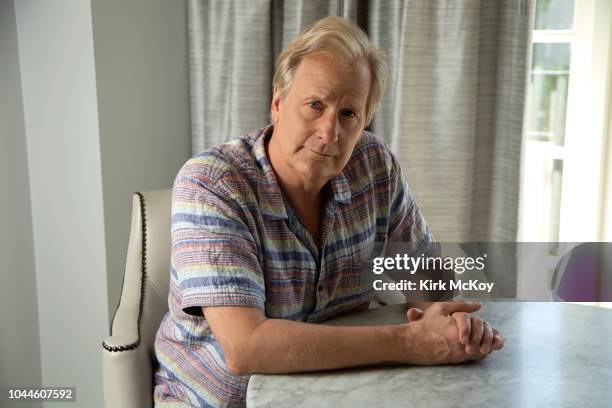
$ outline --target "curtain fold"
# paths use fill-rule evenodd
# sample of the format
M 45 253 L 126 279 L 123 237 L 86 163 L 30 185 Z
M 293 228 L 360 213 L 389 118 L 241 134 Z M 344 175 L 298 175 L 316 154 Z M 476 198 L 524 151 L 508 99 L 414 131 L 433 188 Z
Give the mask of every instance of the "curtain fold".
M 516 241 L 523 112 L 529 44 L 531 0 L 368 0 L 324 0 L 310 1 L 252 0 L 247 2 L 190 0 L 188 10 L 193 152 L 197 152 L 253 130 L 268 123 L 274 60 L 283 48 L 310 23 L 329 15 L 342 15 L 359 24 L 368 34 L 373 42 L 385 49 L 391 71 L 391 77 L 383 100 L 372 125 L 372 130 L 387 141 L 400 160 L 406 178 L 436 237 L 447 242 Z
M 387 50 L 392 70 L 389 86 L 374 123 L 373 130 L 387 139 L 399 158 L 410 185 L 437 237 L 445 241 L 516 241 L 519 192 L 520 155 L 527 57 L 529 46 L 529 4 L 516 1 L 461 0 L 451 1 L 391 1 L 377 0 L 370 3 L 369 34 L 373 41 Z
M 273 72 L 271 44 L 272 30 L 270 13 L 272 0 L 251 0 L 247 2 L 221 1 L 188 1 L 188 25 L 192 147 L 194 153 L 224 142 L 265 124 L 271 101 L 270 83 Z

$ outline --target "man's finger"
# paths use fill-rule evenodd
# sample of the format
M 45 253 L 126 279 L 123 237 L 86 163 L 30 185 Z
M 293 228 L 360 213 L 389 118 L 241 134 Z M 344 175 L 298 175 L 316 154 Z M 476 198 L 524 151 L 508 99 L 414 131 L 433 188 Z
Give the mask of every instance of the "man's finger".
M 418 308 L 409 308 L 407 312 L 407 317 L 409 322 L 417 320 L 422 316 L 424 312 L 420 309 Z
M 451 315 L 455 320 L 458 326 L 459 335 L 459 339 L 460 343 L 465 345 L 468 344 L 471 331 L 470 314 L 462 312 L 458 312 Z
M 480 352 L 485 355 L 489 354 L 492 350 L 493 334 L 492 329 L 490 325 L 487 321 L 483 321 L 483 334 L 482 339 L 480 345 Z
M 470 340 L 468 345 L 466 345 L 466 351 L 470 354 L 475 354 L 479 352 L 480 344 L 483 334 L 483 322 L 480 318 L 476 317 L 471 317 L 471 331 Z
M 493 331 L 493 339 L 492 348 L 496 350 L 503 348 L 505 342 L 504 338 L 498 330 L 494 328 Z
M 467 301 L 459 300 L 461 301 L 445 302 L 441 303 L 441 307 L 443 314 L 448 315 L 458 312 L 463 312 L 470 313 L 479 310 L 481 306 L 480 302 L 475 302 Z

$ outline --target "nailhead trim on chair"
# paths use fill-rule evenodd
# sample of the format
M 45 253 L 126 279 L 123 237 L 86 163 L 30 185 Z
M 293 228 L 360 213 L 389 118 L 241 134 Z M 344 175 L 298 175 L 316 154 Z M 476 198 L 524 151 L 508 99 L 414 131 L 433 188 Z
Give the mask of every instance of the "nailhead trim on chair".
M 141 287 L 138 317 L 138 323 L 137 327 L 138 333 L 138 337 L 136 341 L 128 345 L 114 346 L 109 346 L 103 340 L 102 345 L 105 350 L 112 352 L 120 352 L 129 351 L 137 348 L 140 344 L 141 339 L 140 328 L 143 306 L 144 306 L 145 284 L 147 276 L 147 272 L 146 268 L 147 262 L 146 252 L 147 248 L 147 239 L 146 208 L 144 198 L 140 192 L 136 192 L 139 198 L 141 211 L 141 227 L 142 235 L 141 258 Z M 112 324 L 111 322 L 110 333 L 112 337 Z

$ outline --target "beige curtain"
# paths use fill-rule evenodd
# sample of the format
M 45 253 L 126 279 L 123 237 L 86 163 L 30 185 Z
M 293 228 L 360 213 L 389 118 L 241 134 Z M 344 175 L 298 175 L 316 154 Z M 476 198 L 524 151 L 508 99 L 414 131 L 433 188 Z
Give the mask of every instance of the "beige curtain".
M 386 49 L 392 75 L 383 101 L 371 129 L 388 141 L 399 158 L 406 177 L 434 233 L 439 240 L 456 242 L 475 241 L 516 241 L 522 125 L 531 9 L 531 0 L 390 0 L 350 1 L 346 0 L 290 1 L 258 0 L 241 1 L 189 0 L 189 27 L 192 129 L 193 149 L 195 153 L 265 125 L 268 119 L 274 60 L 282 48 L 308 24 L 328 15 L 342 15 L 358 23 L 374 42 Z

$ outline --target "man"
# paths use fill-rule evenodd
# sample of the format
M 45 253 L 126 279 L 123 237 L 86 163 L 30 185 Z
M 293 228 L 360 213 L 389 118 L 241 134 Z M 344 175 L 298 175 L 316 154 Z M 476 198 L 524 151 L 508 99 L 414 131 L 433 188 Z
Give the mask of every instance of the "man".
M 371 45 L 361 29 L 343 19 L 331 16 L 314 24 L 289 45 L 277 62 L 271 110 L 272 125 L 236 140 L 204 152 L 188 161 L 178 174 L 173 190 L 170 310 L 165 317 L 156 338 L 156 353 L 160 366 L 156 373 L 155 406 L 243 406 L 250 373 L 289 373 L 385 363 L 426 364 L 456 363 L 481 358 L 504 345 L 500 333 L 478 318 L 468 315 L 480 306 L 469 302 L 445 302 L 415 305 L 408 310 L 409 323 L 388 326 L 340 327 L 315 324 L 333 317 L 366 309 L 373 296 L 369 278 L 360 265 L 376 242 L 401 241 L 409 243 L 415 253 L 431 253 L 435 245 L 424 220 L 403 179 L 399 165 L 383 141 L 364 130 L 381 99 L 388 72 L 380 51 Z

